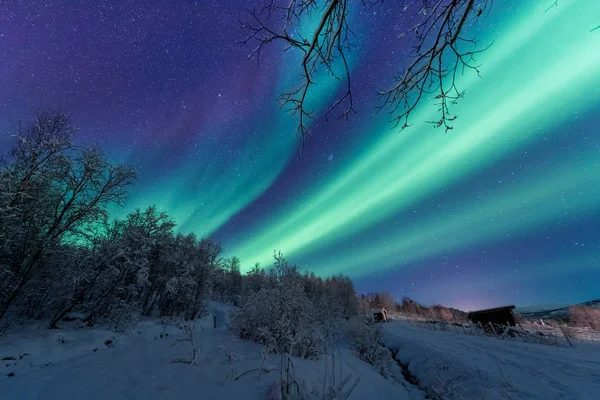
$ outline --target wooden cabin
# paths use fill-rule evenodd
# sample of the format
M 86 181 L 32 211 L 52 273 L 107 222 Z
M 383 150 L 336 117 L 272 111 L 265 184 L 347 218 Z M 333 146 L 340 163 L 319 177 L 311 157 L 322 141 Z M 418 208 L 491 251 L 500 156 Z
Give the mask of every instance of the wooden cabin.
M 508 306 L 500 307 L 469 312 L 467 315 L 467 318 L 474 323 L 480 323 L 485 326 L 491 323 L 495 325 L 515 326 L 516 324 L 513 312 L 512 310 L 516 307 L 513 305 Z

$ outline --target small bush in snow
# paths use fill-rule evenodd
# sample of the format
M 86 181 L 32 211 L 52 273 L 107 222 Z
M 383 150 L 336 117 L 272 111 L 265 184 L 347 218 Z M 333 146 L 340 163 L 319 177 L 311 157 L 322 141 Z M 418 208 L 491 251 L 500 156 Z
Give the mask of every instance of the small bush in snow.
M 323 347 L 323 334 L 319 325 L 314 325 L 311 317 L 314 310 L 311 302 L 304 294 L 300 287 L 292 285 L 273 288 L 263 288 L 257 293 L 248 298 L 242 306 L 233 310 L 229 326 L 236 331 L 240 332 L 244 339 L 252 339 L 265 345 L 272 351 L 277 353 L 288 352 L 293 355 L 305 358 L 320 355 Z
M 183 359 L 177 359 L 170 361 L 173 363 L 183 363 L 191 365 L 196 365 L 198 360 L 199 350 L 197 344 L 196 338 L 196 334 L 197 320 L 191 320 L 186 324 L 180 325 L 183 333 L 183 337 L 175 342 L 175 344 L 182 342 L 189 342 L 191 349 L 191 355 L 189 360 Z
M 324 344 L 323 326 L 315 322 L 316 309 L 306 294 L 301 276 L 295 267 L 289 267 L 280 254 L 276 258 L 275 268 L 272 273 L 273 283 L 270 287 L 264 287 L 249 296 L 240 307 L 234 309 L 230 321 L 230 328 L 240 333 L 241 338 L 252 339 L 265 345 L 271 351 L 277 353 L 285 352 L 298 357 L 307 358 L 317 356 L 322 353 Z
M 382 343 L 381 325 L 371 324 L 366 316 L 354 318 L 347 323 L 346 332 L 347 338 L 352 348 L 358 352 L 358 356 L 363 360 L 371 364 L 377 369 L 379 373 L 386 377 L 392 374 L 393 361 L 390 352 Z
M 590 306 L 580 305 L 577 305 L 569 307 L 569 321 L 570 325 L 578 327 L 589 328 L 600 331 L 600 309 L 595 308 Z

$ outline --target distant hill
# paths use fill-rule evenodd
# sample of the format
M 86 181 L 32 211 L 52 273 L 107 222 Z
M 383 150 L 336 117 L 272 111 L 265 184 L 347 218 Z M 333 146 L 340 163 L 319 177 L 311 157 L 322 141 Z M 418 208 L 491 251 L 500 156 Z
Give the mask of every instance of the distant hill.
M 551 310 L 555 310 L 563 308 L 570 306 L 566 304 L 540 304 L 538 305 L 533 305 L 522 307 L 516 307 L 513 311 L 520 313 L 529 313 L 546 311 Z
M 515 308 L 515 312 L 522 314 L 525 317 L 531 319 L 535 319 L 563 318 L 568 316 L 568 307 L 572 305 L 540 305 L 536 306 L 521 307 Z M 600 299 L 597 299 L 585 302 L 576 305 L 591 306 L 600 309 Z
M 600 299 L 595 299 L 597 300 L 592 300 L 581 304 L 591 306 L 596 308 L 600 308 Z

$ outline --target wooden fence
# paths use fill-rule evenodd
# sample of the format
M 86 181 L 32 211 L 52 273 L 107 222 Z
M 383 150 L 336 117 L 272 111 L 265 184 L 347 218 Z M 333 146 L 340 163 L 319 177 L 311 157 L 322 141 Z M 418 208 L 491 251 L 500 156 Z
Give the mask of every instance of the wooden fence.
M 527 324 L 508 327 L 504 325 L 491 324 L 485 325 L 468 322 L 456 323 L 398 314 L 389 316 L 389 320 L 405 321 L 413 325 L 436 331 L 447 331 L 476 336 L 486 336 L 495 337 L 502 340 L 519 340 L 530 343 L 535 343 L 565 347 L 571 347 L 576 346 L 578 342 L 600 342 L 600 331 L 595 331 L 590 329 L 570 327 L 564 325 L 534 324 Z

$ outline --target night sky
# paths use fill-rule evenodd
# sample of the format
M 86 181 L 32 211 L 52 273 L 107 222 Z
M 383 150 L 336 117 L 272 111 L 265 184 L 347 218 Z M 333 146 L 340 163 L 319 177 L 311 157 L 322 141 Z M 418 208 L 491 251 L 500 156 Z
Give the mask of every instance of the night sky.
M 323 116 L 343 87 L 326 78 L 314 88 L 310 104 L 316 114 L 309 127 L 312 133 L 301 154 L 295 118 L 279 110 L 278 94 L 298 82 L 298 57 L 276 45 L 264 54 L 260 65 L 246 58 L 253 48 L 236 43 L 245 36 L 237 21 L 247 19 L 246 0 L 167 1 L 97 0 L 5 0 L 0 3 L 0 151 L 11 147 L 19 120 L 29 120 L 36 109 L 49 107 L 67 110 L 80 130 L 79 142 L 100 145 L 112 161 L 133 164 L 139 173 L 126 209 L 113 210 L 114 217 L 154 204 L 174 217 L 181 231 L 213 236 L 223 244 L 226 256 L 239 256 L 246 270 L 256 262 L 270 266 L 274 249 L 281 250 L 289 261 L 324 276 L 340 273 L 351 275 L 359 291 L 388 291 L 396 297 L 409 296 L 427 304 L 435 302 L 467 310 L 503 304 L 573 303 L 600 297 L 600 30 L 590 31 L 600 23 L 600 3 L 596 0 L 562 0 L 545 13 L 552 0 L 495 1 L 488 17 L 471 30 L 483 45 L 494 44 L 480 56 L 481 78 L 469 71 L 458 79 L 466 97 L 452 109 L 460 116 L 448 134 L 424 122 L 436 118 L 436 108 L 426 101 L 412 115 L 413 126 L 401 132 L 390 125 L 386 113 L 375 113 L 376 90 L 389 86 L 395 74 L 408 60 L 409 42 L 398 37 L 412 22 L 393 1 L 365 9 L 356 5 L 350 17 L 355 37 L 350 62 L 357 113 L 348 121 Z

